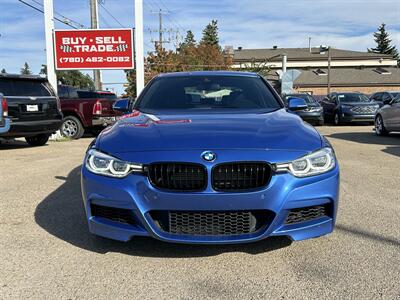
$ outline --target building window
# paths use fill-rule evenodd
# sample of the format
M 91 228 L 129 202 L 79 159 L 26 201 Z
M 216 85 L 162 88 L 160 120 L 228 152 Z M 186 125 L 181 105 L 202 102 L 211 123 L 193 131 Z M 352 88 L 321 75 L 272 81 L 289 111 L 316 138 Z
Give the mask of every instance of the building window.
M 326 76 L 327 74 L 324 70 L 320 69 L 317 69 L 313 71 L 316 75 L 321 76 Z
M 386 69 L 382 68 L 383 67 L 379 67 L 374 70 L 374 71 L 381 75 L 389 75 L 392 73 Z

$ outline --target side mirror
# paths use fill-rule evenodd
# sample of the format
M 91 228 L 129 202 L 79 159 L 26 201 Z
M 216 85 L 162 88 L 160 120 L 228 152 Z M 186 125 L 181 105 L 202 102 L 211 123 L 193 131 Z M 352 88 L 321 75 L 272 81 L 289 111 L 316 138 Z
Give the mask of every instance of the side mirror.
M 385 99 L 381 102 L 385 105 L 390 105 L 392 102 L 392 100 L 390 99 Z
M 306 102 L 304 99 L 298 98 L 292 98 L 288 99 L 288 110 L 292 111 L 296 111 L 305 109 L 308 107 Z
M 130 99 L 120 99 L 122 100 L 117 100 L 113 105 L 113 110 L 116 111 L 120 112 L 125 113 L 129 112 L 130 106 Z

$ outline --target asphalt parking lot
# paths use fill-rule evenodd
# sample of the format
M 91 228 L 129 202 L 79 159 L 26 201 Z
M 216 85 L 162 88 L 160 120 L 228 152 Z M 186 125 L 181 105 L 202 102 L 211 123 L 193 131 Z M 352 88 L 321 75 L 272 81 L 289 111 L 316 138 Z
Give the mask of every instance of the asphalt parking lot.
M 0 146 L 0 299 L 43 298 L 71 299 L 94 298 L 102 299 L 141 298 L 185 299 L 194 298 L 213 298 L 224 299 L 239 298 L 310 299 L 315 298 L 378 299 L 400 299 L 400 134 L 384 137 L 375 137 L 371 126 L 348 126 L 334 127 L 327 126 L 318 128 L 334 145 L 341 167 L 341 195 L 337 225 L 333 234 L 317 239 L 293 243 L 282 237 L 244 245 L 202 246 L 169 244 L 146 238 L 138 238 L 128 243 L 122 243 L 95 237 L 89 234 L 85 221 L 80 192 L 79 170 L 84 153 L 92 137 L 68 142 L 51 142 L 45 147 L 32 148 L 20 141 Z

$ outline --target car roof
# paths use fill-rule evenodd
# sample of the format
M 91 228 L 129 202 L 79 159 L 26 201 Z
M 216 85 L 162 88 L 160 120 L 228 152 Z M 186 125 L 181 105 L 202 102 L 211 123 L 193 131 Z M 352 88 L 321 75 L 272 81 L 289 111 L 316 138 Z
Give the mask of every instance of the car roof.
M 36 80 L 45 81 L 46 79 L 46 77 L 38 75 L 32 75 L 18 74 L 4 73 L 0 73 L 0 77 L 14 79 L 25 79 Z
M 249 77 L 258 77 L 260 76 L 256 73 L 249 72 L 229 71 L 192 71 L 188 72 L 180 72 L 164 73 L 160 74 L 157 76 L 158 78 L 175 77 L 179 77 L 198 76 L 228 76 Z
M 333 92 L 328 95 L 330 95 L 345 94 L 343 95 L 348 94 L 361 94 L 365 95 L 364 93 L 358 92 Z

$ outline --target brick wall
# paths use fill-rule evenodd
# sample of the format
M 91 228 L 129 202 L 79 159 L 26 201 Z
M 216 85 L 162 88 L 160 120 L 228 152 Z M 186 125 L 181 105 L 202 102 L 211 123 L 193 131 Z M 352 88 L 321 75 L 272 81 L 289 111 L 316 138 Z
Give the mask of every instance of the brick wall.
M 400 91 L 400 84 L 397 86 L 393 86 L 365 87 L 331 87 L 331 92 L 360 92 L 368 95 L 381 91 Z M 294 89 L 297 93 L 306 92 L 310 92 L 314 95 L 326 95 L 327 93 L 327 88 L 325 87 L 315 87 L 311 88 L 303 87 L 297 87 Z

